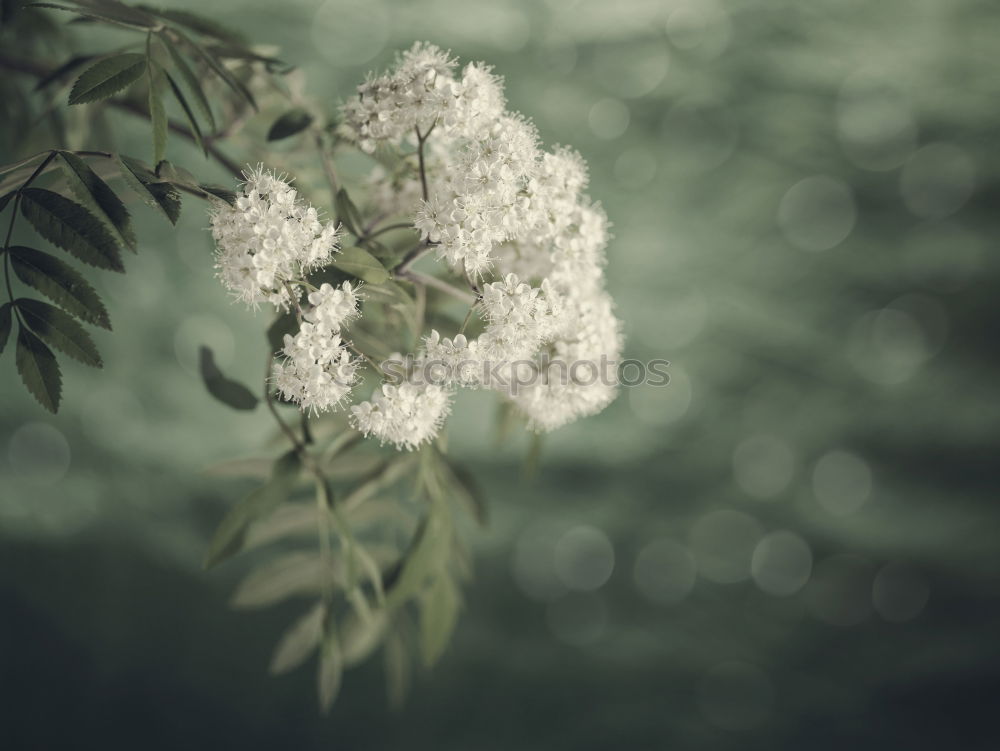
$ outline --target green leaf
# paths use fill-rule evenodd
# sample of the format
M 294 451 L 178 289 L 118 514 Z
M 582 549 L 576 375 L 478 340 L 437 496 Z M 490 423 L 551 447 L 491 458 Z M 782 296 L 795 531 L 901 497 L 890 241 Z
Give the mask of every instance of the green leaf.
M 335 209 L 338 219 L 351 233 L 357 237 L 363 236 L 363 221 L 359 211 L 354 203 L 345 189 L 341 188 L 337 193 L 335 197 Z
M 163 70 L 150 58 L 147 68 L 148 76 L 148 103 L 149 115 L 152 126 L 153 150 L 153 161 L 157 164 L 164 159 L 167 139 L 168 123 L 166 112 L 163 101 Z
M 59 155 L 71 189 L 81 204 L 93 213 L 105 219 L 107 223 L 121 239 L 124 244 L 134 251 L 136 246 L 136 238 L 131 226 L 128 211 L 122 202 L 114 192 L 94 171 L 86 162 L 72 152 L 60 151 Z
M 323 623 L 326 610 L 322 603 L 318 603 L 288 629 L 281 638 L 276 647 L 268 670 L 275 675 L 287 672 L 301 665 L 319 645 L 323 634 Z
M 16 194 L 16 191 L 11 191 L 0 197 L 0 214 L 4 210 Z
M 86 330 L 72 317 L 60 309 L 45 302 L 24 298 L 19 298 L 13 302 L 22 315 L 25 323 L 44 341 L 81 362 L 92 367 L 101 368 L 103 364 L 97 349 Z
M 353 611 L 349 612 L 345 617 L 341 632 L 341 647 L 345 666 L 350 667 L 360 663 L 369 657 L 378 646 L 385 634 L 388 624 L 387 616 L 385 610 L 376 610 L 367 620 L 361 618 Z
M 201 129 L 183 93 L 169 73 L 164 72 L 175 98 L 181 106 L 190 125 L 193 136 L 196 143 L 202 150 L 207 158 L 208 152 L 203 140 Z
M 70 105 L 99 101 L 110 97 L 136 82 L 147 71 L 146 56 L 138 53 L 123 53 L 99 61 L 84 71 L 74 84 L 69 95 Z
M 386 684 L 387 696 L 390 706 L 394 709 L 399 709 L 405 701 L 409 688 L 411 673 L 411 665 L 406 646 L 401 635 L 397 632 L 393 632 L 386 639 L 384 653 L 384 667 L 386 675 Z
M 202 46 L 195 42 L 175 28 L 174 31 L 184 44 L 191 49 L 204 60 L 207 65 L 236 93 L 243 98 L 257 111 L 258 106 L 251 92 L 216 56 Z
M 237 410 L 254 410 L 258 403 L 258 399 L 246 386 L 223 375 L 214 360 L 214 356 L 210 348 L 201 345 L 199 353 L 200 357 L 200 372 L 209 393 L 219 401 Z
M 341 682 L 343 666 L 343 658 L 336 630 L 332 627 L 332 618 L 321 647 L 317 678 L 318 696 L 320 711 L 325 714 L 329 712 L 339 692 Z
M 450 553 L 451 537 L 451 524 L 445 500 L 433 500 L 427 517 L 423 520 L 402 562 L 398 577 L 393 581 L 386 581 L 387 601 L 390 607 L 398 607 L 419 592 L 428 578 L 442 571 Z
M 233 44 L 242 45 L 246 40 L 240 33 L 231 30 L 219 24 L 215 21 L 192 12 L 183 10 L 156 8 L 146 5 L 136 5 L 135 7 L 167 20 L 174 22 L 202 35 L 213 37 Z
M 231 206 L 235 206 L 237 196 L 233 190 L 212 184 L 202 184 L 197 185 L 201 190 L 223 201 Z
M 276 120 L 269 129 L 267 136 L 267 141 L 276 141 L 296 135 L 310 126 L 314 120 L 313 115 L 301 108 L 295 108 L 285 113 Z
M 457 621 L 460 599 L 456 588 L 449 575 L 444 573 L 434 579 L 431 585 L 420 597 L 420 643 L 422 656 L 426 666 L 430 667 L 438 660 L 448 643 Z
M 292 552 L 278 557 L 251 572 L 238 586 L 230 602 L 234 608 L 256 609 L 273 605 L 295 596 L 310 595 L 320 592 L 324 578 L 332 576 L 334 572 L 325 567 L 322 557 L 314 552 Z
M 56 257 L 31 248 L 20 246 L 13 246 L 9 250 L 15 275 L 24 283 L 36 289 L 68 312 L 83 320 L 109 330 L 111 326 L 107 311 L 96 292 L 77 271 Z
M 215 129 L 215 120 L 210 105 L 200 82 L 171 39 L 165 35 L 161 35 L 160 39 L 165 45 L 170 55 L 174 65 L 194 99 L 197 108 L 213 130 Z
M 442 465 L 458 494 L 459 498 L 467 505 L 476 521 L 482 526 L 487 526 L 489 519 L 488 506 L 481 488 L 472 473 L 461 466 L 443 459 Z
M 16 367 L 26 388 L 44 408 L 53 413 L 58 411 L 61 394 L 61 375 L 55 356 L 42 341 L 24 326 L 19 326 L 16 355 Z
M 96 3 L 79 3 L 75 6 L 69 6 L 47 2 L 30 3 L 31 7 L 45 8 L 68 11 L 74 13 L 83 18 L 93 21 L 100 21 L 131 29 L 147 30 L 154 25 L 155 19 L 151 17 L 147 13 L 119 2 L 99 2 L 100 8 L 93 7 Z
M 266 483 L 251 493 L 228 512 L 218 527 L 211 540 L 204 564 L 205 568 L 209 568 L 227 559 L 241 550 L 243 546 L 247 527 L 252 521 L 265 517 L 286 500 L 293 489 L 299 473 L 300 463 L 297 453 L 292 449 L 275 461 L 269 478 Z
M 68 251 L 84 262 L 96 267 L 120 272 L 124 271 L 116 240 L 102 222 L 80 205 L 54 192 L 39 188 L 26 188 L 21 191 L 21 209 L 24 216 L 45 239 Z
M 172 224 L 176 224 L 180 214 L 181 206 L 181 200 L 180 193 L 170 184 L 162 181 L 148 168 L 139 161 L 125 156 L 118 156 L 117 160 L 121 173 L 134 192 L 138 194 L 144 203 L 162 213 Z
M 12 305 L 8 302 L 0 306 L 0 354 L 5 349 L 12 327 Z
M 371 284 L 381 284 L 389 280 L 389 272 L 374 256 L 358 246 L 350 246 L 335 254 L 331 265 L 342 271 Z

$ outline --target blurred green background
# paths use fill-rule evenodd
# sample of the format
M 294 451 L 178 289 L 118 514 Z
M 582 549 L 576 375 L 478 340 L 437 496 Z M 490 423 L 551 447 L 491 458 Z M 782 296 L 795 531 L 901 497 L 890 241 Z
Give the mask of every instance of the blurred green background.
M 572 143 L 592 165 L 591 191 L 615 222 L 607 275 L 627 332 L 627 356 L 671 360 L 669 387 L 625 389 L 607 412 L 549 436 L 538 476 L 523 477 L 524 436 L 495 449 L 490 398 L 463 395 L 450 426 L 452 452 L 482 478 L 491 502 L 491 527 L 469 532 L 477 567 L 454 642 L 432 673 L 421 673 L 403 711 L 388 711 L 379 659 L 351 672 L 330 718 L 317 717 L 311 667 L 275 680 L 266 674 L 271 647 L 299 607 L 234 613 L 225 604 L 246 560 L 204 574 L 199 566 L 209 533 L 246 486 L 203 472 L 213 461 L 257 452 L 272 432 L 266 415 L 229 412 L 204 393 L 194 366 L 198 344 L 210 344 L 229 373 L 259 372 L 266 318 L 231 304 L 214 277 L 202 207 L 188 200 L 178 231 L 139 211 L 141 250 L 124 277 L 93 276 L 109 302 L 115 333 L 96 332 L 107 365 L 100 373 L 65 363 L 64 409 L 52 418 L 24 394 L 9 354 L 0 361 L 0 720 L 6 747 L 457 749 L 876 748 L 995 749 L 1000 743 L 994 706 L 1000 697 L 1000 513 L 998 502 L 997 209 L 1000 13 L 986 0 L 653 1 L 303 0 L 280 2 L 170 3 L 199 10 L 279 48 L 307 75 L 309 91 L 334 107 L 370 69 L 383 68 L 416 38 L 436 42 L 465 60 L 486 60 L 505 76 L 511 105 L 535 120 L 546 144 Z M 122 115 L 123 150 L 146 156 L 145 130 Z M 80 50 L 105 49 L 108 37 L 79 29 Z M 197 154 L 173 143 L 173 161 L 198 167 Z M 219 168 L 204 163 L 199 175 L 226 181 Z

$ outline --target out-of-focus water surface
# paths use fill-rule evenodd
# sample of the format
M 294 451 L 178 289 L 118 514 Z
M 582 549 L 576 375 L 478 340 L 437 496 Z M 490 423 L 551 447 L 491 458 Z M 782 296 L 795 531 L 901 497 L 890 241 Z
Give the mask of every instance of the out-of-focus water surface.
M 196 377 L 196 347 L 209 343 L 229 372 L 260 370 L 264 318 L 231 303 L 214 277 L 206 219 L 190 201 L 177 234 L 157 217 L 141 214 L 141 250 L 123 278 L 97 278 L 115 323 L 114 334 L 96 333 L 106 364 L 100 373 L 66 363 L 65 406 L 55 418 L 42 411 L 18 384 L 9 352 L 0 362 L 0 718 L 20 747 L 268 748 L 587 749 L 734 748 L 995 749 L 1000 691 L 1000 512 L 998 508 L 997 207 L 1000 13 L 986 0 L 786 1 L 661 0 L 506 2 L 467 0 L 280 2 L 182 2 L 280 48 L 332 109 L 364 75 L 419 38 L 435 42 L 464 59 L 486 60 L 505 76 L 511 105 L 533 119 L 547 144 L 572 143 L 591 165 L 591 188 L 615 224 L 606 273 L 627 333 L 627 356 L 670 360 L 671 385 L 625 389 L 607 412 L 548 436 L 537 477 L 523 478 L 524 437 L 495 448 L 489 399 L 463 395 L 450 430 L 452 452 L 481 476 L 491 501 L 491 527 L 468 534 L 477 566 L 454 643 L 431 674 L 421 674 L 403 711 L 388 712 L 378 660 L 350 673 L 331 717 L 317 718 L 310 668 L 276 680 L 265 673 L 271 648 L 295 609 L 233 614 L 225 603 L 245 561 L 205 574 L 199 564 L 211 529 L 244 486 L 202 472 L 214 460 L 253 453 L 270 435 L 269 421 L 216 407 Z M 137 152 L 147 147 L 134 122 L 123 120 Z M 174 160 L 197 165 L 195 154 L 179 148 Z

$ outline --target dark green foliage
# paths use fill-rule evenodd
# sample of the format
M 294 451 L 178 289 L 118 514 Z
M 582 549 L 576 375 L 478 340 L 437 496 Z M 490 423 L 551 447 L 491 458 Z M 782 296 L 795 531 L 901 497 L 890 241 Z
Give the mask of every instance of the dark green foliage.
M 82 363 L 97 368 L 102 367 L 102 361 L 94 343 L 84 328 L 72 317 L 60 309 L 42 301 L 22 298 L 15 300 L 14 305 L 21 314 L 26 325 L 45 342 Z
M 202 346 L 199 351 L 200 372 L 206 387 L 210 394 L 224 404 L 238 410 L 253 410 L 257 405 L 259 400 L 246 386 L 223 375 L 215 362 L 213 353 L 208 347 Z
M 45 409 L 53 413 L 57 412 L 61 396 L 61 376 L 58 364 L 51 350 L 36 336 L 24 326 L 19 326 L 16 355 L 16 367 L 26 388 Z
M 50 190 L 38 188 L 29 188 L 21 191 L 21 209 L 24 216 L 44 238 L 71 253 L 84 262 L 96 267 L 120 272 L 124 270 L 117 242 L 103 223 L 78 204 Z
M 13 269 L 18 278 L 24 283 L 36 289 L 68 312 L 85 321 L 109 330 L 111 326 L 107 311 L 94 289 L 89 284 L 77 271 L 61 260 L 47 253 L 23 246 L 14 246 L 9 249 Z
M 314 118 L 307 110 L 296 108 L 285 113 L 274 122 L 268 131 L 267 141 L 275 141 L 290 137 L 299 133 L 308 128 L 314 122 Z
M 124 53 L 112 57 L 103 59 L 94 64 L 82 73 L 75 83 L 70 93 L 69 100 L 70 104 L 84 104 L 104 100 L 125 89 L 140 79 L 147 70 L 146 56 L 138 53 Z

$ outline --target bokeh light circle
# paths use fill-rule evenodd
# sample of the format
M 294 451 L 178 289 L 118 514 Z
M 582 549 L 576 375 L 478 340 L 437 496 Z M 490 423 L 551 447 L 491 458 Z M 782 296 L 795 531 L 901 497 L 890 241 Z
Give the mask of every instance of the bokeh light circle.
M 770 533 L 759 542 L 753 553 L 751 570 L 754 581 L 762 591 L 775 596 L 785 596 L 792 595 L 806 585 L 809 579 L 812 567 L 812 552 L 809 545 L 802 537 L 791 531 L 783 530 Z
M 684 599 L 691 591 L 695 585 L 697 573 L 695 561 L 691 554 L 683 545 L 668 539 L 661 539 L 651 542 L 641 549 L 636 559 L 633 573 L 635 585 L 640 594 L 650 601 L 660 604 L 674 604 Z

